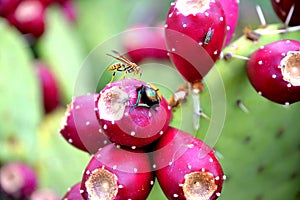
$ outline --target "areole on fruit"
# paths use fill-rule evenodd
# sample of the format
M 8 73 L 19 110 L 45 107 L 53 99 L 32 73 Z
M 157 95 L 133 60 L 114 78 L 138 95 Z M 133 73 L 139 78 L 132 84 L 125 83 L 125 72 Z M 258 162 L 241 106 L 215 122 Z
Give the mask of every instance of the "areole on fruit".
M 216 183 L 215 184 L 215 179 L 212 173 L 203 171 L 200 171 L 196 172 L 192 172 L 184 176 L 185 180 L 184 184 L 183 185 L 183 191 L 185 196 L 187 200 L 206 200 L 210 198 L 217 189 L 218 187 Z
M 118 185 L 117 181 L 118 179 L 116 175 L 112 173 L 105 169 L 104 170 L 104 165 L 102 168 L 93 170 L 90 176 L 88 179 L 85 183 L 86 189 L 87 187 L 87 192 L 89 195 L 89 199 L 92 200 L 114 200 L 118 192 Z
M 204 13 L 206 10 L 210 8 L 209 4 L 210 0 L 177 0 L 177 2 L 175 8 L 177 8 L 182 14 L 186 16 L 191 15 L 195 15 L 200 12 L 200 13 Z
M 290 83 L 294 86 L 300 86 L 300 51 L 289 51 L 285 57 L 281 60 L 280 65 L 282 75 L 284 80 Z

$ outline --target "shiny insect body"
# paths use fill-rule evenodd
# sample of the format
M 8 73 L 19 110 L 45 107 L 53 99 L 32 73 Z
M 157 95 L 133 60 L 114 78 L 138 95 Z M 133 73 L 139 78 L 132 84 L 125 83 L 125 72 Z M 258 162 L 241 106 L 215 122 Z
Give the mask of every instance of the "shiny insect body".
M 110 66 L 109 66 L 108 70 L 111 71 L 113 71 L 113 74 L 110 82 L 112 82 L 114 79 L 117 71 L 122 72 L 123 72 L 122 79 L 126 74 L 131 73 L 132 73 L 135 75 L 140 74 L 141 77 L 141 69 L 136 63 L 132 62 L 124 56 L 119 53 L 120 52 L 114 51 L 113 52 L 118 55 L 118 56 L 119 57 L 108 54 L 107 55 L 112 57 L 121 62 L 119 63 L 114 64 Z
M 162 96 L 158 88 L 150 84 L 148 85 L 142 85 L 142 86 L 137 88 L 137 90 L 138 96 L 135 104 L 134 104 L 132 109 L 139 107 L 151 108 L 155 109 L 160 103 L 162 99 Z
M 211 28 L 211 26 L 208 30 L 208 31 L 205 36 L 204 40 L 204 44 L 206 45 L 210 43 L 208 42 L 210 42 L 212 38 L 214 33 L 214 29 Z

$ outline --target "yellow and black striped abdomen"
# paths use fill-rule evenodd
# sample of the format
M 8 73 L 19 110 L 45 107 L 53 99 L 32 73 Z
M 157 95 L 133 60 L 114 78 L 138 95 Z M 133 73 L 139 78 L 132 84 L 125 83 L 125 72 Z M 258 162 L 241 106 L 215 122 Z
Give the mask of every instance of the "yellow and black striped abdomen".
M 125 71 L 127 67 L 128 66 L 122 63 L 117 63 L 112 65 L 107 69 L 110 71 Z

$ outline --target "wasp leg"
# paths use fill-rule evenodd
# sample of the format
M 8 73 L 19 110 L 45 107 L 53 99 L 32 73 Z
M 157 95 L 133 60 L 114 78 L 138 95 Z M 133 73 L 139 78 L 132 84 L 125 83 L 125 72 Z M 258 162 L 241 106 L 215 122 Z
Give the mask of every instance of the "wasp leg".
M 111 79 L 109 83 L 112 83 L 115 77 L 116 73 L 116 71 L 114 71 Z

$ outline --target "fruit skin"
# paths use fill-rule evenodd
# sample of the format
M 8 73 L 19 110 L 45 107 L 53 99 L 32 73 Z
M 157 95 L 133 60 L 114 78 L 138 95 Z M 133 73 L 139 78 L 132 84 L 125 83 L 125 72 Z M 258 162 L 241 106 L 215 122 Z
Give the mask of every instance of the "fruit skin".
M 296 102 L 300 100 L 300 86 L 295 86 L 288 81 L 284 80 L 281 68 L 279 68 L 281 60 L 286 56 L 289 51 L 300 51 L 300 42 L 293 40 L 280 40 L 275 42 L 270 43 L 262 47 L 256 51 L 251 55 L 247 64 L 247 71 L 248 77 L 251 83 L 257 92 L 261 93 L 261 95 L 272 101 L 282 104 L 290 104 Z
M 171 126 L 158 142 L 153 153 L 153 161 L 156 168 L 155 174 L 161 187 L 168 199 L 186 199 L 183 191 L 183 187 L 179 184 L 184 184 L 186 175 L 193 172 L 208 172 L 212 174 L 214 178 L 214 183 L 217 186 L 209 198 L 210 199 L 216 199 L 221 193 L 223 181 L 225 177 L 221 166 L 214 154 L 214 150 L 207 145 L 202 141 L 189 134 L 172 127 Z
M 0 16 L 4 17 L 8 15 L 10 13 L 14 11 L 14 10 L 17 6 L 21 0 L 0 0 Z
M 103 133 L 102 127 L 99 124 L 95 113 L 96 103 L 99 97 L 99 94 L 90 94 L 74 97 L 69 104 L 65 114 L 65 117 L 62 122 L 62 126 L 60 132 L 65 139 L 69 143 L 80 150 L 85 151 L 91 154 L 95 153 L 100 148 L 104 146 L 109 143 L 106 136 Z
M 12 162 L 2 166 L 0 170 L 0 185 L 1 191 L 2 191 L 6 194 L 8 198 L 17 199 L 24 199 L 29 197 L 34 191 L 37 187 L 37 179 L 35 171 L 30 167 L 27 165 L 23 163 L 17 162 Z
M 226 36 L 225 46 L 227 46 L 229 44 L 234 33 L 238 22 L 239 10 L 239 0 L 219 0 L 219 1 L 221 4 L 225 14 L 226 21 L 227 37 Z
M 41 85 L 42 92 L 43 96 L 43 101 L 44 109 L 45 113 L 49 113 L 55 109 L 56 108 L 57 108 L 60 102 L 60 97 L 57 82 L 53 74 L 47 65 L 41 61 L 36 61 L 35 64 L 36 69 Z
M 116 176 L 117 180 L 117 192 L 112 199 L 117 200 L 130 199 L 134 200 L 139 199 L 146 199 L 150 192 L 154 183 L 154 174 L 151 170 L 150 164 L 150 160 L 148 156 L 144 151 L 140 150 L 135 150 L 135 151 L 123 149 L 113 144 L 109 144 L 103 148 L 98 151 L 92 158 L 84 171 L 82 181 L 81 188 L 83 191 L 82 195 L 85 200 L 89 200 L 87 191 L 88 181 L 91 176 L 93 176 L 93 171 L 97 169 L 104 169 Z M 95 176 L 94 183 L 100 188 L 101 184 L 99 183 L 100 179 Z M 111 179 L 106 179 L 106 183 L 111 181 Z M 110 185 L 111 187 L 116 185 Z
M 165 31 L 167 47 L 170 52 L 170 59 L 184 78 L 189 82 L 197 82 L 202 80 L 202 79 L 208 72 L 214 64 L 214 62 L 218 59 L 222 49 L 226 35 L 226 20 L 224 12 L 219 1 L 205 0 L 207 1 L 198 1 L 194 0 L 190 1 L 178 0 L 171 4 L 166 20 Z
M 135 25 L 129 28 L 124 34 L 123 40 L 124 48 L 126 51 L 128 56 L 134 63 L 139 63 L 146 59 L 169 60 L 168 52 L 166 46 L 163 26 L 153 27 L 148 27 L 144 25 Z
M 49 200 L 61 200 L 57 193 L 52 190 L 47 188 L 42 188 L 44 189 L 38 189 L 33 192 L 29 199 L 30 200 L 44 200 L 42 199 Z
M 21 32 L 24 34 L 30 34 L 36 38 L 38 38 L 44 33 L 45 27 L 45 14 L 46 8 L 44 4 L 43 4 L 38 0 L 24 0 L 20 2 L 20 3 L 12 13 L 7 16 L 8 21 L 14 26 Z
M 66 193 L 62 199 L 63 200 L 83 200 L 82 196 L 80 192 L 81 182 L 78 183 L 74 185 L 70 188 L 69 188 L 67 193 Z
M 138 89 L 143 85 L 148 85 L 145 82 L 134 79 L 122 79 L 109 84 L 100 92 L 100 96 L 97 105 L 97 116 L 104 132 L 112 142 L 129 147 L 133 148 L 146 146 L 159 138 L 167 128 L 170 121 L 171 113 L 171 108 L 163 97 L 162 98 L 159 104 L 149 108 L 146 107 L 136 106 L 138 95 Z M 141 101 L 140 103 L 146 103 Z
M 295 26 L 300 25 L 300 20 L 299 16 L 300 12 L 300 1 L 296 0 L 282 0 L 278 2 L 278 0 L 271 0 L 271 3 L 274 10 L 277 15 L 281 20 L 283 22 L 285 22 L 290 10 L 293 5 L 295 5 L 293 14 L 291 19 L 288 25 L 291 26 Z

